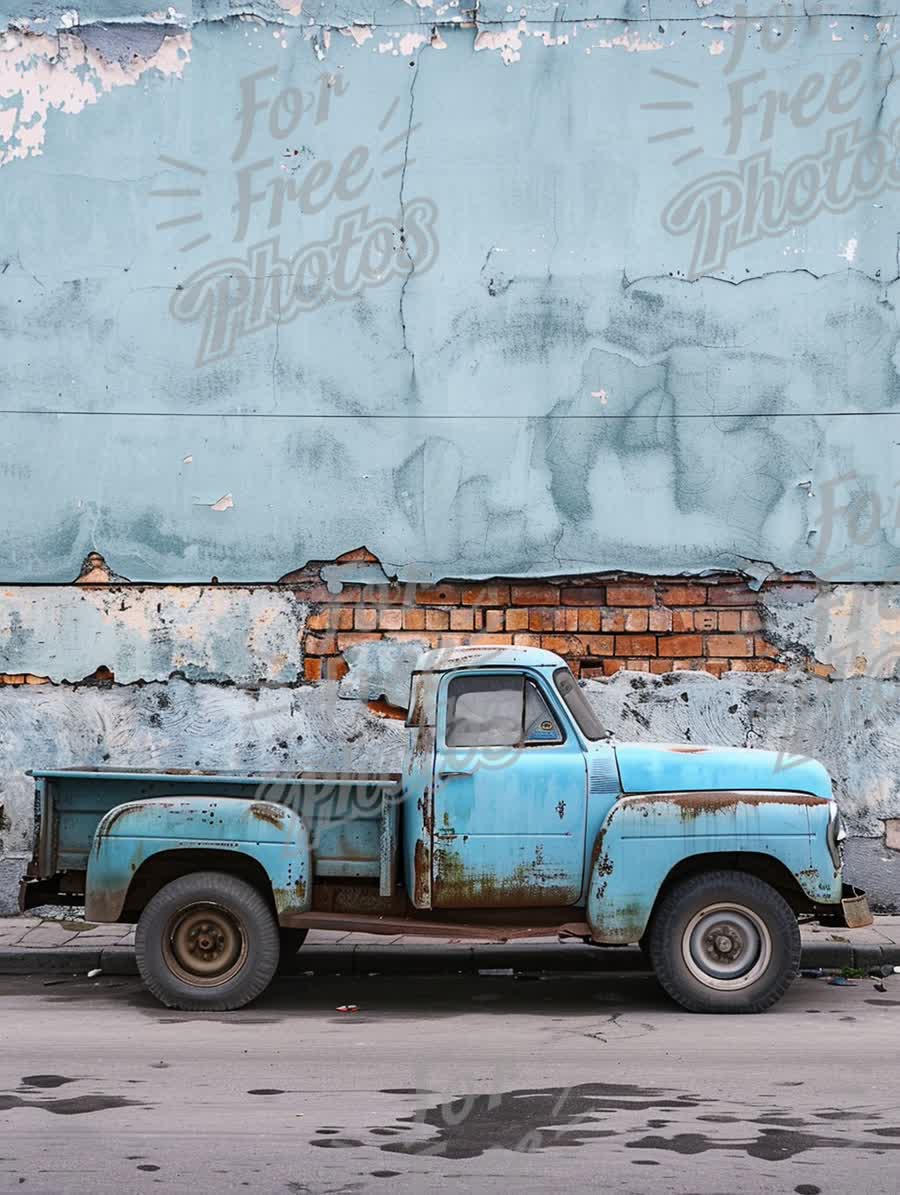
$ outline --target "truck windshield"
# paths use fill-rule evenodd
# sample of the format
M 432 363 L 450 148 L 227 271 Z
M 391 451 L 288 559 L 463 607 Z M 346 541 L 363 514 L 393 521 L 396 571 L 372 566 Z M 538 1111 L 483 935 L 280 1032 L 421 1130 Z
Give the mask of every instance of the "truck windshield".
M 558 691 L 582 732 L 589 739 L 594 741 L 607 737 L 607 732 L 597 718 L 584 696 L 578 683 L 568 668 L 559 668 L 554 673 L 554 680 Z

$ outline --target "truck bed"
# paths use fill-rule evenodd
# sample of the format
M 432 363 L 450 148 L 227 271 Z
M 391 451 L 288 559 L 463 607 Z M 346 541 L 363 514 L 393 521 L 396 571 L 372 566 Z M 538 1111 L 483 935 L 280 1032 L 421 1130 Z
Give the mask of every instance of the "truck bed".
M 300 772 L 264 771 L 251 773 L 170 769 L 157 771 L 103 767 L 73 767 L 62 769 L 32 771 L 36 786 L 35 813 L 37 850 L 33 878 L 48 878 L 64 871 L 85 871 L 94 833 L 102 817 L 112 808 L 128 802 L 192 796 L 244 797 L 286 805 L 302 817 L 314 835 L 314 870 L 316 875 L 338 877 L 377 877 L 381 874 L 383 842 L 382 811 L 388 809 L 395 824 L 402 786 L 399 773 L 304 771 Z

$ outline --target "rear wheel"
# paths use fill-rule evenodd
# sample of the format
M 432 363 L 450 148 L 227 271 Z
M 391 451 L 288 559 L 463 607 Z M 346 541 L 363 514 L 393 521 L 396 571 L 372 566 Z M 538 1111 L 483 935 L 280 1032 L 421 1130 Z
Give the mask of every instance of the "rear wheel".
M 271 908 L 260 892 L 245 881 L 224 873 L 208 872 L 184 876 L 166 885 L 148 902 L 136 929 L 135 949 L 138 968 L 146 987 L 167 1007 L 197 1011 L 208 1010 L 223 1011 L 243 1007 L 263 992 L 273 977 L 279 958 L 279 929 Z
M 734 870 L 697 875 L 674 886 L 664 897 L 651 925 L 648 943 L 650 957 L 659 982 L 672 998 L 691 1012 L 762 1012 L 779 1000 L 797 974 L 800 958 L 800 936 L 796 917 L 784 898 L 770 885 L 756 877 Z

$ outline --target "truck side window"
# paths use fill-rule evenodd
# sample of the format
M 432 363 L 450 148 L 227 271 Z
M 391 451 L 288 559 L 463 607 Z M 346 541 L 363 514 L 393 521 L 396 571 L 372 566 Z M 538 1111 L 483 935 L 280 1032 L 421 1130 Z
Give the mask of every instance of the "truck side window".
M 561 742 L 563 737 L 557 722 L 536 685 L 522 676 L 513 674 L 508 676 L 462 676 L 452 679 L 448 687 L 446 745 L 450 747 L 485 747 L 533 745 Z

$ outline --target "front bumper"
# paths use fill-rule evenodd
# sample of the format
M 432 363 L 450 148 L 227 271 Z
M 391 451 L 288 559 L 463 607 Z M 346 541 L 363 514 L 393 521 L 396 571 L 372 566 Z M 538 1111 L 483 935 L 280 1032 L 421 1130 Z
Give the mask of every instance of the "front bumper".
M 819 922 L 824 925 L 855 929 L 873 924 L 873 917 L 870 910 L 866 893 L 852 885 L 844 883 L 842 887 L 842 896 L 839 904 L 820 905 L 817 910 Z

